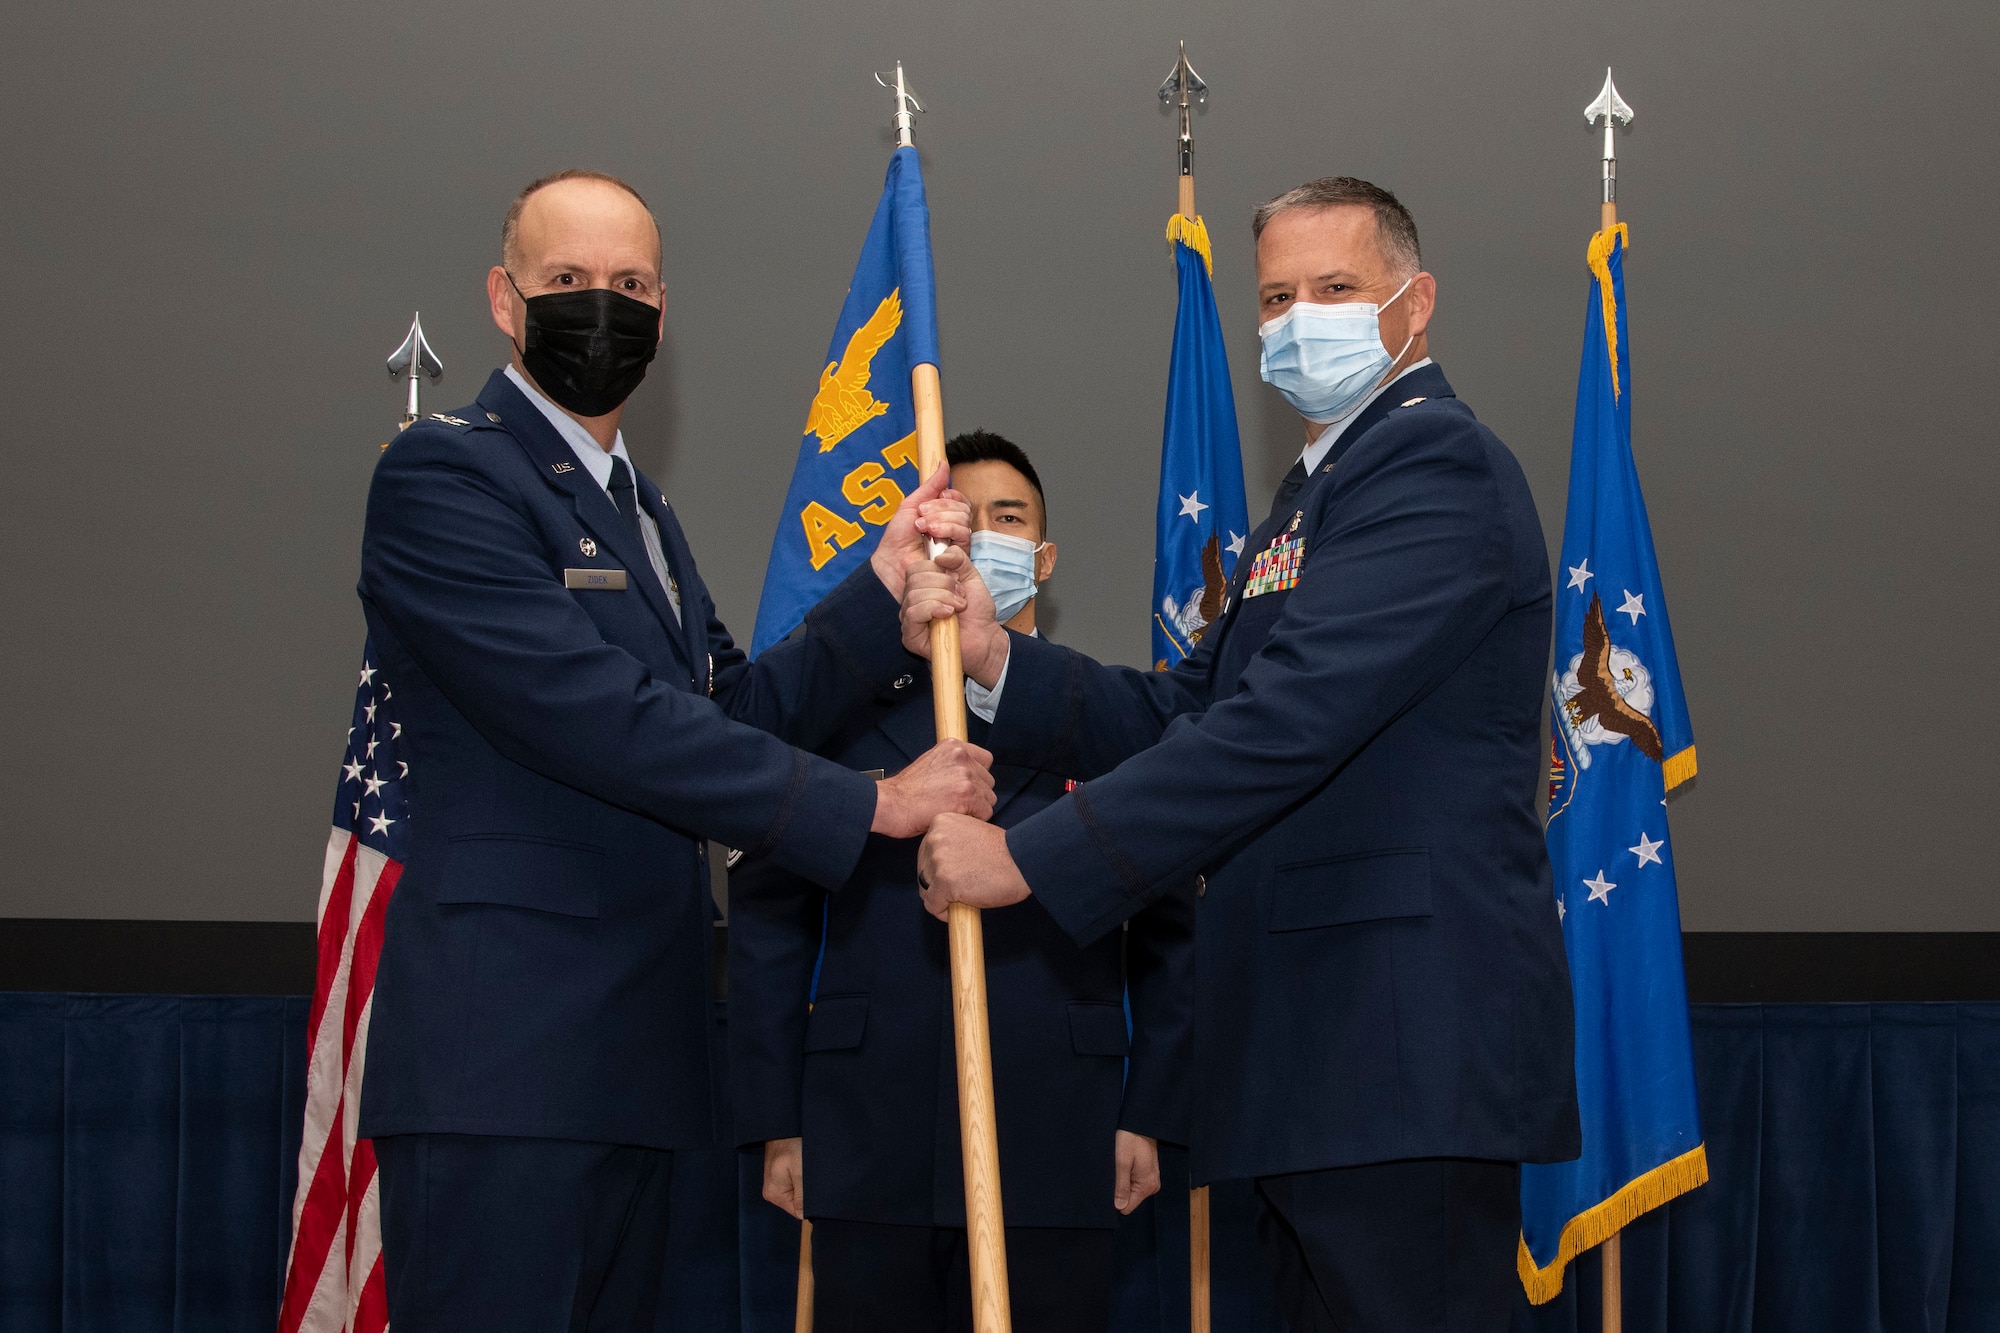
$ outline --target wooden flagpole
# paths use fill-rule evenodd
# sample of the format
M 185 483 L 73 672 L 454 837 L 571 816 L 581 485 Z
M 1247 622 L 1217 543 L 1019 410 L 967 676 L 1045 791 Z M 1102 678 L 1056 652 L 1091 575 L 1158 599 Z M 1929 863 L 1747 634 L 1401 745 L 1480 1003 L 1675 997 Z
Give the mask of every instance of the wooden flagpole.
M 962 903 L 952 903 L 947 911 L 973 1323 L 975 1333 L 1011 1333 L 1011 1305 L 1007 1275 L 982 926 L 979 910 Z M 959 622 L 954 618 L 931 622 L 931 668 L 936 739 L 968 740 Z M 946 460 L 938 366 L 924 362 L 911 369 L 920 477 L 928 479 Z M 909 93 L 899 61 L 896 72 L 898 146 L 913 146 L 912 110 L 922 110 Z
M 1007 1276 L 981 915 L 977 909 L 956 901 L 949 906 L 948 926 L 974 1333 L 1011 1333 L 1011 1311 Z M 931 622 L 931 653 L 935 726 L 938 739 L 968 739 L 958 621 L 954 618 Z M 945 460 L 939 373 L 936 365 L 920 364 L 912 369 L 920 473 L 928 478 Z
M 1615 1232 L 1599 1245 L 1602 1269 L 1602 1333 L 1622 1333 L 1622 1232 Z
M 801 1222 L 797 1294 L 795 1313 L 795 1333 L 812 1333 L 814 1321 L 815 1284 L 812 1263 L 812 1224 L 808 1218 Z
M 1190 1205 L 1191 1333 L 1211 1333 L 1210 1224 L 1210 1194 L 1207 1185 L 1190 1190 Z
M 1629 124 L 1634 111 L 1619 96 L 1607 67 L 1607 78 L 1598 96 L 1585 110 L 1587 122 L 1594 127 L 1601 117 L 1605 131 L 1602 177 L 1603 187 L 1600 211 L 1600 233 L 1608 233 L 1617 225 L 1615 129 L 1618 124 Z M 1622 1333 L 1622 1232 L 1615 1232 L 1600 1244 L 1602 1307 L 1602 1333 Z
M 1197 219 L 1194 188 L 1191 113 L 1193 104 L 1206 102 L 1206 85 L 1189 65 L 1184 40 L 1180 45 L 1178 62 L 1158 91 L 1161 101 L 1178 108 L 1177 177 L 1177 213 L 1191 224 Z M 1207 1185 L 1189 1190 L 1190 1242 L 1190 1333 L 1211 1333 L 1209 1205 L 1210 1199 Z

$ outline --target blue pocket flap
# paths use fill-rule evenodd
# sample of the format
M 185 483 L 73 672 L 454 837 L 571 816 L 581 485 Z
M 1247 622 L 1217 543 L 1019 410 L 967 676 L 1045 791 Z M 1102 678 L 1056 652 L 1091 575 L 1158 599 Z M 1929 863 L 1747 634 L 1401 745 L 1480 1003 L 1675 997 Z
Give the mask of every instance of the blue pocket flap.
M 1070 1031 L 1074 1053 L 1083 1055 L 1124 1057 L 1129 1052 L 1129 1041 L 1123 1005 L 1095 1002 L 1079 1002 L 1068 1005 Z
M 809 1015 L 804 1047 L 806 1053 L 857 1048 L 863 1043 L 870 999 L 864 995 L 822 996 L 815 1002 Z
M 1433 913 L 1429 852 L 1422 848 L 1390 850 L 1281 866 L 1274 875 L 1269 930 L 1279 932 L 1397 918 L 1426 917 Z
M 524 908 L 580 918 L 597 918 L 605 858 L 601 849 L 592 846 L 507 835 L 479 835 L 450 838 L 442 883 L 436 897 L 441 904 L 488 904 Z

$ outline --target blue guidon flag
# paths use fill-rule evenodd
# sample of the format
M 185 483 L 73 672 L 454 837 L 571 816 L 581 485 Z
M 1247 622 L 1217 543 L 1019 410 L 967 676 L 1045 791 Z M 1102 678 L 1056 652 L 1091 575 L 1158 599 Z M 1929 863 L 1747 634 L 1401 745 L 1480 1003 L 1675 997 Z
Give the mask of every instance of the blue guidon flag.
M 1593 237 L 1587 256 L 1592 275 L 1578 392 L 1565 532 L 1558 578 L 1548 845 L 1574 991 L 1576 1072 L 1584 1152 L 1575 1162 L 1523 1166 L 1519 1273 L 1531 1302 L 1544 1303 L 1560 1293 L 1566 1264 L 1640 1215 L 1707 1180 L 1707 1163 L 1699 1125 L 1666 794 L 1696 775 L 1696 755 L 1647 514 L 1630 446 L 1630 370 L 1622 263 L 1628 232 L 1620 224 Z
M 1228 580 L 1249 531 L 1233 391 L 1212 285 L 1212 251 L 1203 221 L 1175 213 L 1166 231 L 1178 264 L 1179 300 L 1169 371 L 1157 518 L 1152 621 L 1152 655 L 1156 669 L 1169 669 L 1193 652 L 1205 629 L 1220 613 Z
M 803 621 L 806 611 L 869 556 L 880 534 L 908 491 L 920 483 L 910 371 L 917 365 L 939 363 L 928 207 L 916 148 L 900 146 L 893 154 L 881 198 L 871 223 L 810 405 L 795 468 L 771 550 L 751 647 L 753 655 L 784 638 Z

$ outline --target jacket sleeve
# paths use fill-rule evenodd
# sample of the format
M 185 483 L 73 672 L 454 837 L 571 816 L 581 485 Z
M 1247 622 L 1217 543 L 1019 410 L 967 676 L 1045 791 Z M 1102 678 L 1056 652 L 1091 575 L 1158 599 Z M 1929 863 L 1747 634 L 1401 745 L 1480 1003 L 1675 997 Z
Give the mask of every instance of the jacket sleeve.
M 730 718 L 712 700 L 655 680 L 645 663 L 605 639 L 553 571 L 549 555 L 519 497 L 480 463 L 476 443 L 452 430 L 419 423 L 401 436 L 378 465 L 369 497 L 362 555 L 361 597 L 456 710 L 502 755 L 526 768 L 699 837 L 761 852 L 819 884 L 838 885 L 850 873 L 865 843 L 877 796 L 872 781 Z
M 1205 646 L 1171 670 L 1163 672 L 1102 665 L 1047 640 L 1009 630 L 1010 653 L 1005 682 L 987 745 L 997 762 L 1067 774 L 1081 780 L 1099 776 L 1156 742 L 1172 719 L 1206 706 L 1210 647 Z
M 1197 715 L 1177 716 L 1158 743 L 1008 832 L 1008 846 L 1030 887 L 1065 930 L 1082 943 L 1096 938 L 1153 898 L 1162 886 L 1191 878 L 1227 846 L 1258 829 L 1329 780 L 1369 739 L 1443 680 L 1470 653 L 1509 607 L 1511 555 L 1495 478 L 1477 421 L 1441 405 L 1381 431 L 1342 461 L 1347 474 L 1324 502 L 1300 578 L 1263 648 L 1246 668 L 1234 694 Z M 1097 711 L 1113 672 L 1075 654 L 1051 706 L 1078 717 Z
M 731 873 L 728 982 L 728 1066 L 735 1137 L 742 1146 L 802 1134 L 803 1056 L 813 968 L 821 944 L 825 893 L 801 878 L 769 862 L 745 861 Z
M 819 752 L 838 729 L 912 668 L 914 660 L 901 643 L 898 604 L 865 561 L 806 614 L 803 631 L 767 648 L 753 663 L 712 613 L 706 631 L 714 661 L 713 697 L 728 717 L 769 732 L 801 748 Z
M 1134 1029 L 1119 1128 L 1182 1146 L 1188 1143 L 1194 1007 L 1194 949 L 1195 905 L 1191 882 L 1176 886 L 1131 919 L 1125 941 L 1125 976 Z

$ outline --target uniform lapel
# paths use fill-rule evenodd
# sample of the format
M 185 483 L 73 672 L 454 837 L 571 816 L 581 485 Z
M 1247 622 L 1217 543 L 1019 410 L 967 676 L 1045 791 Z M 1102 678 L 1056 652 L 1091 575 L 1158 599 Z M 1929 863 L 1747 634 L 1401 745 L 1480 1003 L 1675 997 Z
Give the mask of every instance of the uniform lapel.
M 1396 381 L 1358 416 L 1287 504 L 1275 506 L 1267 520 L 1252 534 L 1236 564 L 1229 581 L 1224 613 L 1216 630 L 1215 658 L 1240 608 L 1242 588 L 1254 559 L 1276 536 L 1281 526 L 1307 507 L 1316 490 L 1328 482 L 1340 458 L 1391 412 L 1417 399 L 1454 397 L 1442 371 L 1435 364 L 1421 367 Z
M 687 644 L 653 568 L 637 528 L 620 514 L 603 489 L 578 462 L 572 450 L 535 405 L 528 400 L 502 372 L 493 373 L 478 400 L 479 408 L 507 429 L 533 461 L 544 482 L 570 497 L 577 519 L 596 543 L 618 560 L 627 573 L 628 588 L 636 588 L 663 623 L 678 655 L 691 664 Z

